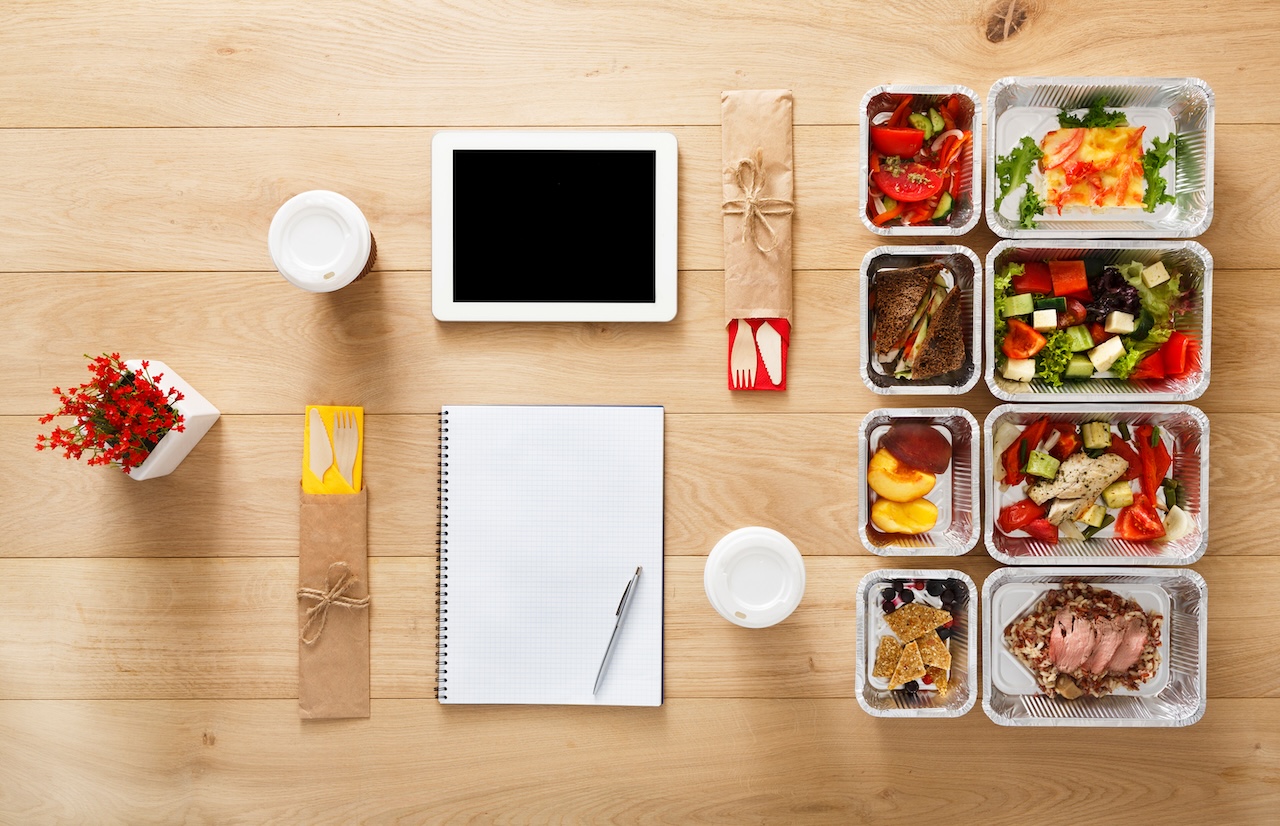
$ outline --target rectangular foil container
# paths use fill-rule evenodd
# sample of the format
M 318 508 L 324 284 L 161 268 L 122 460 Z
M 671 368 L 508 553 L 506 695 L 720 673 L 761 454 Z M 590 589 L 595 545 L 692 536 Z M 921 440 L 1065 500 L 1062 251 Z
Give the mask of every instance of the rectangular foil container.
M 1006 77 L 995 82 L 988 95 L 989 131 L 987 144 L 986 219 L 993 232 L 1005 238 L 1192 238 L 1201 235 L 1211 224 L 1213 208 L 1214 121 L 1214 93 L 1207 83 L 1196 78 L 1054 77 Z M 1132 126 L 1149 126 L 1144 142 L 1149 147 L 1151 137 L 1164 137 L 1171 131 L 1178 135 L 1172 190 L 1177 202 L 1159 206 L 1152 214 L 1136 209 L 1038 221 L 1038 228 L 1026 229 L 1018 227 L 1016 200 L 1011 193 L 1002 206 L 1015 217 L 995 211 L 995 199 L 999 191 L 995 173 L 997 156 L 1007 155 L 1020 139 L 1050 118 L 1054 129 L 1059 109 L 1080 109 L 1105 96 L 1108 108 L 1125 108 Z
M 958 85 L 922 85 L 888 84 L 874 87 L 865 94 L 860 105 L 860 159 L 859 206 L 862 222 L 870 232 L 885 236 L 958 236 L 967 233 L 977 225 L 982 209 L 980 185 L 983 111 L 980 100 L 972 89 Z M 959 168 L 961 176 L 959 196 L 946 223 L 941 225 L 880 227 L 871 222 L 874 214 L 869 195 L 870 153 L 870 128 L 876 116 L 894 110 L 893 96 L 911 93 L 916 101 L 928 103 L 932 108 L 952 94 L 959 96 L 962 109 L 970 117 L 972 138 L 962 149 Z
M 861 263 L 859 285 L 860 331 L 861 354 L 859 372 L 864 385 L 879 395 L 956 395 L 966 393 L 976 385 L 981 372 L 980 349 L 982 323 L 977 304 L 980 299 L 977 280 L 982 271 L 979 259 L 969 248 L 956 245 L 937 245 L 933 246 L 879 246 L 867 252 Z M 951 373 L 924 380 L 897 379 L 890 364 L 887 373 L 878 371 L 872 340 L 872 317 L 868 308 L 872 282 L 879 270 L 917 266 L 934 262 L 941 263 L 951 272 L 961 292 L 961 312 L 966 356 L 961 368 Z
M 978 508 L 979 486 L 979 427 L 977 421 L 967 410 L 960 408 L 921 408 L 917 409 L 879 409 L 869 412 L 862 421 L 859 439 L 860 501 L 859 536 L 864 546 L 873 553 L 883 556 L 958 556 L 968 553 L 979 540 Z M 869 529 L 871 494 L 866 481 L 872 436 L 875 430 L 903 419 L 921 420 L 946 429 L 953 448 L 952 462 L 942 481 L 927 497 L 939 506 L 939 528 L 922 535 L 879 535 L 892 537 L 886 541 L 872 535 Z
M 1196 562 L 1204 553 L 1208 546 L 1209 419 L 1200 409 L 1186 405 L 1004 405 L 996 407 L 987 417 L 984 428 L 984 452 L 987 477 L 984 522 L 986 548 L 991 556 L 1005 565 L 1186 565 Z M 1104 419 L 1114 424 L 1125 421 L 1131 429 L 1138 424 L 1153 424 L 1174 437 L 1171 474 L 1185 488 L 1188 513 L 1198 528 L 1175 542 L 1133 542 L 1110 537 L 1082 541 L 1061 539 L 1057 544 L 1047 544 L 1025 536 L 1006 536 L 994 526 L 1001 508 L 1015 498 L 1002 492 L 993 472 L 1000 460 L 994 454 L 994 432 L 1004 420 L 1018 426 L 1026 426 L 1045 414 L 1053 420 L 1079 423 Z
M 1213 260 L 1207 249 L 1195 241 L 1080 241 L 1066 247 L 1062 242 L 1037 240 L 1023 241 L 1005 241 L 997 242 L 987 257 L 985 271 L 985 379 L 993 394 L 1004 401 L 1077 402 L 1178 402 L 1196 400 L 1207 390 L 1210 379 L 1212 282 Z M 1161 260 L 1170 271 L 1175 269 L 1183 273 L 1184 285 L 1195 291 L 1187 312 L 1177 317 L 1177 329 L 1198 343 L 1199 364 L 1184 377 L 1136 382 L 1117 378 L 1097 378 L 1080 381 L 1067 381 L 1055 388 L 1038 377 L 1029 383 L 1008 380 L 1000 374 L 995 342 L 994 277 L 1006 264 L 1043 260 L 1066 260 L 1070 259 L 1094 259 L 1109 265 L 1138 261 L 1147 266 Z
M 1208 598 L 1206 581 L 1196 572 L 1186 569 L 1091 568 L 1063 569 L 1045 568 L 999 569 L 988 576 L 983 585 L 983 710 L 998 725 L 1011 726 L 1134 727 L 1181 727 L 1197 723 L 1205 713 L 1207 695 L 1206 678 Z M 1168 663 L 1168 675 L 1163 687 L 1153 695 L 1115 694 L 1100 698 L 1081 697 L 1073 701 L 1036 694 L 1007 694 L 992 683 L 1001 657 L 1011 657 L 1003 639 L 1004 629 L 1019 616 L 998 616 L 992 605 L 1000 605 L 999 590 L 1007 585 L 1025 583 L 1058 585 L 1069 579 L 1124 594 L 1126 586 L 1164 591 L 1170 607 L 1164 621 L 1168 633 L 1167 648 L 1161 647 L 1161 657 Z
M 970 711 L 976 702 L 978 649 L 977 638 L 979 620 L 978 591 L 972 579 L 959 570 L 887 569 L 872 571 L 862 578 L 856 592 L 857 627 L 855 680 L 857 701 L 865 712 L 876 717 L 950 718 L 962 716 Z M 922 691 L 911 697 L 903 692 L 877 689 L 870 683 L 871 630 L 870 615 L 879 609 L 878 590 L 895 580 L 952 579 L 961 582 L 968 594 L 961 611 L 953 612 L 954 622 L 951 640 L 952 665 L 949 676 L 950 688 L 944 695 L 934 691 Z

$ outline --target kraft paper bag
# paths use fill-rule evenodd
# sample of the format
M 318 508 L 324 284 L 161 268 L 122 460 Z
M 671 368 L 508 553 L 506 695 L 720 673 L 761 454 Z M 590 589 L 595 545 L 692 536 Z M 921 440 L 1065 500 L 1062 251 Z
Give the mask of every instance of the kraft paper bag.
M 354 495 L 301 494 L 298 611 L 299 633 L 299 712 L 302 719 L 369 718 L 370 712 L 369 594 L 367 552 L 367 488 Z
M 792 320 L 792 225 L 794 177 L 792 128 L 793 96 L 789 90 L 744 90 L 722 92 L 723 220 L 725 258 L 725 323 L 738 319 L 782 318 Z

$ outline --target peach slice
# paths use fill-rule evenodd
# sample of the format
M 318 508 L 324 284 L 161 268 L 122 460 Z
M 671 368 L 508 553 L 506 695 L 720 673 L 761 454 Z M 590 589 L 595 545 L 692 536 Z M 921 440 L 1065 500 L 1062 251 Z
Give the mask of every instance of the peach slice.
M 938 508 L 926 499 L 919 499 L 906 503 L 900 503 L 881 498 L 872 505 L 870 516 L 872 524 L 883 533 L 914 534 L 928 533 L 937 524 Z
M 882 498 L 902 503 L 910 502 L 926 495 L 933 489 L 937 478 L 929 472 L 910 467 L 900 461 L 886 449 L 880 448 L 873 456 L 868 465 L 867 480 L 870 487 Z

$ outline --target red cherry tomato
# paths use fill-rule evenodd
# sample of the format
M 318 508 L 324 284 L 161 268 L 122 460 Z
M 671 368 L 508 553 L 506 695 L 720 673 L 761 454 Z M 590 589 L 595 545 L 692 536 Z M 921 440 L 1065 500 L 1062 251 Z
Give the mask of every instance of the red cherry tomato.
M 921 150 L 924 139 L 924 131 L 914 128 L 898 128 L 882 126 L 870 126 L 870 142 L 876 150 L 885 155 L 905 157 L 911 157 Z
M 915 162 L 892 164 L 887 157 L 878 171 L 872 173 L 872 179 L 880 190 L 898 202 L 915 202 L 928 200 L 942 190 L 943 179 L 937 171 Z
M 1058 315 L 1057 325 L 1060 329 L 1081 324 L 1086 320 L 1087 312 L 1085 305 L 1078 299 L 1066 297 L 1066 310 Z
M 1047 342 L 1045 337 L 1029 325 L 1016 318 L 1009 318 L 1007 331 L 1001 345 L 1001 349 L 1007 357 L 1014 359 L 1027 359 L 1032 357 L 1043 349 Z

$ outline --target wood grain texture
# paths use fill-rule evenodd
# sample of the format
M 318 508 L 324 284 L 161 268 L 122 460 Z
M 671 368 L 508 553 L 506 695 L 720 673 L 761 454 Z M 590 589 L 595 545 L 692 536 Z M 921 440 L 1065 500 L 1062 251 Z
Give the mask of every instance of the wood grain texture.
M 0 52 L 5 75 L 23 79 L 0 92 L 0 122 L 15 126 L 195 126 L 488 125 L 719 124 L 719 91 L 738 88 L 793 88 L 797 123 L 857 123 L 856 107 L 864 90 L 886 82 L 964 84 L 984 97 L 994 80 L 1009 75 L 1201 76 L 1217 89 L 1219 119 L 1227 123 L 1276 122 L 1280 116 L 1270 79 L 1280 68 L 1271 44 L 1280 30 L 1280 14 L 1267 0 L 1178 5 L 1176 13 L 1152 0 L 1118 6 L 1106 0 L 1067 3 L 1023 2 L 1033 13 L 1015 36 L 994 44 L 987 36 L 989 21 L 1007 8 L 1009 0 L 960 3 L 927 0 L 906 11 L 878 4 L 747 0 L 729 5 L 660 0 L 638 9 L 627 0 L 429 4 L 398 0 L 359 5 L 330 0 L 274 7 L 248 3 L 188 3 L 172 0 L 135 7 L 99 0 L 81 0 L 51 8 L 39 2 L 10 3 L 0 17 Z M 927 23 L 927 35 L 914 38 L 913 61 L 886 64 L 880 19 L 897 12 Z M 1106 20 L 1107 26 L 1081 25 L 1081 20 Z
M 265 236 L 272 216 L 284 200 L 301 191 L 319 188 L 340 190 L 361 207 L 378 242 L 378 270 L 430 269 L 430 128 L 244 129 L 0 129 L 0 155 L 9 161 L 8 174 L 0 179 L 0 202 L 9 205 L 0 232 L 3 271 L 271 271 Z M 856 125 L 817 125 L 795 127 L 794 268 L 857 270 L 865 253 L 885 241 L 862 226 L 858 201 L 859 139 Z M 1280 242 L 1280 206 L 1255 194 L 1280 188 L 1280 172 L 1272 165 L 1221 162 L 1221 158 L 1263 158 L 1280 139 L 1277 126 L 1219 124 L 1216 135 L 1214 222 L 1202 239 L 1221 268 L 1275 269 L 1273 250 Z M 670 128 L 679 141 L 679 267 L 683 270 L 720 270 L 723 266 L 720 129 L 714 126 L 680 127 L 653 120 L 649 128 Z M 982 223 L 961 241 L 983 257 L 997 238 Z
M 747 700 L 679 699 L 653 709 L 440 706 L 431 700 L 373 700 L 371 720 L 300 722 L 289 700 L 0 701 L 0 760 L 5 764 L 5 810 L 21 822 L 284 824 L 527 823 L 596 822 L 662 824 L 834 824 L 898 822 L 904 810 L 928 821 L 1009 824 L 1068 822 L 1061 812 L 1082 807 L 1130 811 L 1136 823 L 1268 823 L 1273 818 L 1280 733 L 1257 722 L 1275 713 L 1276 700 L 1221 700 L 1194 729 L 997 729 L 979 713 L 953 720 L 873 720 L 847 699 Z M 1099 755 L 1157 756 L 1159 772 L 1098 770 Z M 903 748 L 905 741 L 939 744 L 937 748 Z M 991 781 L 1016 770 L 1018 782 Z

